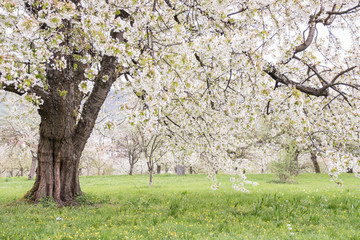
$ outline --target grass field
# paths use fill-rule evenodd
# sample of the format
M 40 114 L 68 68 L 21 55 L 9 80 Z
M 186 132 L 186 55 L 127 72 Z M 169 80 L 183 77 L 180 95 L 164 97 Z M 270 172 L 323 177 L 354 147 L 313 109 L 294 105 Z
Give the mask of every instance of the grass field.
M 326 174 L 303 174 L 296 178 L 297 184 L 280 184 L 270 183 L 274 175 L 249 175 L 248 178 L 259 183 L 257 187 L 249 187 L 250 193 L 235 192 L 231 187 L 228 176 L 218 176 L 222 183 L 220 190 L 210 190 L 211 184 L 205 175 L 189 175 L 185 176 L 165 175 L 155 175 L 155 184 L 152 188 L 148 187 L 148 175 L 122 176 L 81 177 L 82 190 L 87 194 L 77 200 L 83 205 L 78 207 L 58 208 L 48 199 L 37 205 L 16 204 L 16 199 L 22 196 L 34 183 L 23 178 L 0 178 L 0 239 L 165 239 L 360 239 L 360 180 L 349 174 L 341 175 L 345 187 L 340 188 L 335 185 Z

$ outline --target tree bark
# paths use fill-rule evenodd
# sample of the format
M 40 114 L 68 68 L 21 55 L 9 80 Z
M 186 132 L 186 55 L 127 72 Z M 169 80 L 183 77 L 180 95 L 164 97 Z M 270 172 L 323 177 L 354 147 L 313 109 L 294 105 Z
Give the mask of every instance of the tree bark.
M 161 172 L 161 165 L 157 165 L 157 174 L 160 174 Z
M 78 88 L 79 83 L 85 79 L 84 75 L 85 67 L 82 63 L 74 61 L 71 56 L 61 56 L 66 58 L 68 67 L 67 69 L 57 70 L 52 67 L 52 60 L 47 67 L 47 93 L 42 99 L 44 104 L 40 105 L 39 113 L 41 118 L 40 129 L 40 137 L 37 154 L 38 164 L 35 183 L 33 187 L 23 198 L 31 201 L 38 202 L 41 198 L 50 196 L 60 205 L 68 205 L 75 204 L 74 200 L 76 196 L 82 194 L 79 182 L 79 161 L 87 140 L 90 136 L 100 109 L 104 102 L 113 83 L 117 79 L 115 64 L 117 58 L 104 56 L 102 61 L 100 70 L 94 81 L 94 86 L 92 92 L 83 105 L 81 114 L 81 104 L 84 99 L 84 95 Z M 75 63 L 78 68 L 73 68 Z M 106 75 L 108 79 L 104 81 Z
M 315 172 L 316 173 L 321 173 L 320 168 L 318 163 L 316 154 L 315 152 L 311 152 L 311 160 L 313 164 Z

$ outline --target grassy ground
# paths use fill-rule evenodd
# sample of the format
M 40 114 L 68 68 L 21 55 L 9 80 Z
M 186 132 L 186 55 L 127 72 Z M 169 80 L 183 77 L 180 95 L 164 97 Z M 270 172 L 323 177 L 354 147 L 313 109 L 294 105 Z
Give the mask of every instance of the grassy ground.
M 82 188 L 86 195 L 77 200 L 84 205 L 78 207 L 58 208 L 50 201 L 45 200 L 38 205 L 14 204 L 15 200 L 22 196 L 34 183 L 23 178 L 0 178 L 0 239 L 198 239 L 360 239 L 360 181 L 352 175 L 343 175 L 344 187 L 340 188 L 330 181 L 328 175 L 303 174 L 296 179 L 299 184 L 282 184 L 268 183 L 273 179 L 273 175 L 248 175 L 249 179 L 259 182 L 258 187 L 249 187 L 250 193 L 235 192 L 231 187 L 227 176 L 219 176 L 223 186 L 217 191 L 210 190 L 210 183 L 205 175 L 190 175 L 181 177 L 172 175 L 155 176 L 155 186 L 148 188 L 148 179 L 147 175 L 121 176 L 81 177 Z

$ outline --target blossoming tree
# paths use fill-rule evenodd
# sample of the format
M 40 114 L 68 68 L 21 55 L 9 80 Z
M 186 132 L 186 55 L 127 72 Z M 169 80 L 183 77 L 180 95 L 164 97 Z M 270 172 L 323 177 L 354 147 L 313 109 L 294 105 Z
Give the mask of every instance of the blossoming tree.
M 100 109 L 112 87 L 135 93 L 133 97 L 142 102 L 142 107 L 130 116 L 130 121 L 135 125 L 154 115 L 176 142 L 186 148 L 191 147 L 209 157 L 207 161 L 211 169 L 232 169 L 234 164 L 226 151 L 252 140 L 247 137 L 254 129 L 255 120 L 259 114 L 276 114 L 283 112 L 286 104 L 295 105 L 299 113 L 305 104 L 316 113 L 320 111 L 330 124 L 343 118 L 358 118 L 356 93 L 358 89 L 358 22 L 359 2 L 354 0 L 332 2 L 313 0 L 304 1 L 272 0 L 266 2 L 257 0 L 245 1 L 224 0 L 220 1 L 166 0 L 143 1 L 139 0 L 100 0 L 5 0 L 0 3 L 0 57 L 1 89 L 21 95 L 38 106 L 38 112 L 41 118 L 37 176 L 34 186 L 25 197 L 36 202 L 42 197 L 51 196 L 60 204 L 71 204 L 75 196 L 81 193 L 78 174 L 79 159 L 93 128 Z M 339 130 L 339 140 L 357 127 L 351 123 L 348 129 L 340 129 L 339 124 L 334 123 L 334 127 Z M 347 48 L 335 35 L 345 35 L 351 40 Z M 282 118 L 280 114 L 277 121 L 288 121 Z M 300 124 L 307 124 L 306 119 Z

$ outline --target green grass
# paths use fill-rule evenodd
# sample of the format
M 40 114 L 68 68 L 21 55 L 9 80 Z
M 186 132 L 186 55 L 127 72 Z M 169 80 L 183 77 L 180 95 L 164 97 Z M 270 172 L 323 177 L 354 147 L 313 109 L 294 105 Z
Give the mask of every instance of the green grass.
M 13 203 L 19 198 L 34 184 L 24 178 L 0 178 L 0 239 L 360 239 L 360 181 L 351 174 L 341 175 L 345 187 L 340 188 L 335 185 L 326 174 L 303 174 L 296 178 L 297 184 L 281 184 L 269 183 L 274 179 L 274 175 L 248 175 L 249 179 L 260 183 L 255 187 L 249 186 L 250 193 L 235 192 L 231 187 L 228 176 L 222 175 L 218 177 L 222 183 L 220 190 L 210 190 L 210 181 L 203 175 L 176 176 L 172 175 L 156 175 L 154 188 L 148 187 L 148 175 L 121 176 L 81 177 L 82 190 L 87 194 L 77 200 L 84 205 L 78 207 L 58 208 L 50 201 L 44 201 L 37 205 Z

